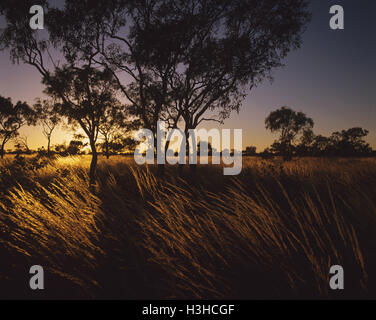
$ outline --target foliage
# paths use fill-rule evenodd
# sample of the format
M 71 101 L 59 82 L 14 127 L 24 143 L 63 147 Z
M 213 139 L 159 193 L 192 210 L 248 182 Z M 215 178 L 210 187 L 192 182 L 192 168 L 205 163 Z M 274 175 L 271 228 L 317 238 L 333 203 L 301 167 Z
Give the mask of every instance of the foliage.
M 47 139 L 47 155 L 50 156 L 51 154 L 50 149 L 52 133 L 56 129 L 58 125 L 62 123 L 62 120 L 60 116 L 57 112 L 57 107 L 55 101 L 46 99 L 42 100 L 38 98 L 35 104 L 34 103 L 34 108 L 38 116 L 38 121 L 42 126 L 43 134 Z
M 271 112 L 265 120 L 265 124 L 266 128 L 273 132 L 279 132 L 280 136 L 278 140 L 273 143 L 271 149 L 279 154 L 283 155 L 285 160 L 291 160 L 294 144 L 299 134 L 305 135 L 313 128 L 314 124 L 313 120 L 305 115 L 303 112 L 297 112 L 288 107 L 281 107 L 281 108 Z
M 326 156 L 349 157 L 369 156 L 372 154 L 372 150 L 369 144 L 363 139 L 368 135 L 369 131 L 359 127 L 355 127 L 339 132 L 334 132 L 329 138 L 321 135 L 314 135 L 312 131 L 310 135 L 310 139 L 302 140 L 300 144 L 296 148 L 294 153 L 298 156 L 305 156 L 309 155 L 314 156 Z
M 68 61 L 87 61 L 90 57 L 100 66 L 111 71 L 116 79 L 121 91 L 131 103 L 135 115 L 142 119 L 144 127 L 154 130 L 158 120 L 166 120 L 171 127 L 176 127 L 180 119 L 184 119 L 186 129 L 194 128 L 203 121 L 212 120 L 221 122 L 228 117 L 231 111 L 239 109 L 245 85 L 253 86 L 271 76 L 271 70 L 282 65 L 282 60 L 290 50 L 298 48 L 301 42 L 301 35 L 310 15 L 307 10 L 307 2 L 302 0 L 282 1 L 263 0 L 246 2 L 242 1 L 204 0 L 174 1 L 170 0 L 146 2 L 142 1 L 101 1 L 94 3 L 90 1 L 73 1 L 67 0 L 63 9 L 51 9 L 49 13 L 50 19 L 49 27 L 52 41 L 63 44 L 63 51 Z
M 103 71 L 93 68 L 90 63 L 80 68 L 72 66 L 65 66 L 61 68 L 56 68 L 54 74 L 49 74 L 48 77 L 44 77 L 43 81 L 46 86 L 45 92 L 54 98 L 59 99 L 61 103 L 55 104 L 56 112 L 62 116 L 66 117 L 69 124 L 74 128 L 78 126 L 84 131 L 88 139 L 92 155 L 92 162 L 90 168 L 91 185 L 95 182 L 95 174 L 97 163 L 97 156 L 96 143 L 101 130 L 106 125 L 107 115 L 113 108 L 119 108 L 120 103 L 117 98 L 116 93 L 116 84 L 111 73 L 107 71 Z
M 27 103 L 18 101 L 14 106 L 10 98 L 5 98 L 0 95 L 0 131 L 1 147 L 0 152 L 2 159 L 4 155 L 4 150 L 6 143 L 15 138 L 19 135 L 19 129 L 26 124 L 31 125 L 36 123 L 36 115 L 34 111 Z

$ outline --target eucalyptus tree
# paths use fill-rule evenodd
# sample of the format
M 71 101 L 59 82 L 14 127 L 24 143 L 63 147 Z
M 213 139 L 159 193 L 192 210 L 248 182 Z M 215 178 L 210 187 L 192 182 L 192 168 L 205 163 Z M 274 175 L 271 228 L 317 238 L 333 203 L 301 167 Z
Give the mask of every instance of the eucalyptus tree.
M 96 145 L 101 128 L 107 120 L 106 114 L 120 103 L 117 97 L 117 88 L 111 72 L 98 70 L 88 65 L 79 68 L 71 66 L 65 66 L 61 68 L 57 68 L 53 74 L 50 74 L 48 79 L 43 79 L 46 86 L 45 92 L 56 99 L 60 99 L 60 103 L 55 104 L 55 112 L 67 119 L 67 123 L 73 128 L 78 127 L 82 129 L 88 138 L 92 156 L 89 175 L 91 184 L 95 183 L 95 175 L 98 158 L 98 154 Z
M 30 0 L 12 7 L 9 0 L 4 0 L 7 5 L 0 7 L 5 13 L 7 24 L 0 41 L 4 47 L 10 49 L 13 60 L 21 60 L 36 67 L 43 77 L 44 82 L 51 85 L 51 73 L 45 60 L 52 57 L 49 50 L 51 45 L 59 49 L 60 55 L 68 64 L 76 66 L 87 65 L 89 60 L 92 66 L 111 73 L 119 89 L 131 105 L 135 115 L 141 119 L 144 127 L 156 131 L 157 120 L 165 120 L 170 127 L 182 126 L 185 133 L 208 121 L 223 122 L 233 110 L 238 111 L 248 88 L 253 88 L 262 81 L 272 77 L 272 70 L 283 65 L 283 60 L 291 49 L 299 48 L 302 40 L 301 36 L 309 17 L 306 0 L 157 0 L 84 0 L 78 1 L 66 0 L 62 8 L 51 8 L 46 4 L 46 22 L 47 39 L 37 37 L 37 33 L 28 28 L 27 12 Z M 59 90 L 54 91 L 66 100 Z M 56 61 L 49 64 L 56 68 Z
M 35 112 L 37 113 L 39 123 L 42 127 L 42 134 L 46 137 L 47 141 L 47 154 L 49 157 L 51 153 L 50 151 L 52 134 L 58 126 L 62 123 L 62 119 L 60 115 L 55 111 L 57 110 L 56 101 L 49 99 L 41 99 L 39 97 L 34 105 Z
M 0 34 L 0 48 L 9 51 L 11 60 L 15 63 L 24 63 L 35 67 L 39 72 L 46 88 L 45 92 L 59 102 L 54 107 L 56 112 L 67 119 L 68 124 L 74 128 L 78 126 L 84 131 L 89 141 L 92 155 L 89 174 L 91 185 L 95 180 L 95 174 L 98 158 L 96 143 L 99 133 L 99 127 L 104 117 L 104 111 L 117 102 L 117 87 L 112 74 L 108 69 L 98 69 L 93 65 L 95 55 L 86 56 L 85 59 L 78 59 L 68 52 L 66 44 L 61 38 L 57 38 L 53 32 L 53 25 L 58 22 L 48 1 L 39 1 L 45 9 L 45 30 L 32 30 L 29 25 L 29 10 L 34 1 L 15 1 L 4 0 L 0 5 L 0 11 L 5 17 L 5 28 Z
M 107 159 L 109 158 L 112 152 L 119 152 L 127 148 L 132 149 L 136 145 L 136 141 L 134 141 L 132 136 L 134 132 L 140 128 L 141 124 L 139 120 L 128 114 L 129 110 L 121 104 L 113 104 L 111 107 L 104 111 L 103 118 L 99 127 L 100 138 L 104 141 L 100 144 L 103 152 Z
M 6 143 L 15 138 L 19 135 L 19 129 L 25 125 L 35 125 L 36 121 L 36 115 L 33 109 L 25 102 L 21 102 L 19 101 L 15 104 L 13 104 L 10 98 L 5 98 L 1 96 L 0 97 L 0 155 L 2 159 L 4 156 L 4 151 Z
M 311 131 L 314 125 L 314 121 L 310 118 L 306 116 L 303 112 L 299 112 L 295 111 L 288 107 L 283 107 L 271 112 L 265 120 L 265 125 L 267 129 L 274 133 L 275 132 L 279 133 L 279 139 L 273 143 L 273 148 L 283 155 L 284 160 L 290 160 L 292 156 L 292 150 L 295 142 L 299 136 L 304 137 L 307 133 Z
M 202 123 L 208 121 L 223 122 L 234 110 L 238 111 L 248 87 L 253 87 L 266 78 L 271 78 L 271 70 L 283 65 L 282 61 L 291 49 L 299 48 L 301 41 L 301 35 L 310 16 L 307 10 L 307 1 L 303 0 L 235 0 L 231 1 L 217 0 L 165 0 L 145 1 L 137 0 L 127 1 L 117 0 L 92 2 L 67 0 L 63 9 L 54 9 L 53 14 L 58 22 L 54 24 L 53 33 L 55 37 L 64 41 L 65 51 L 75 58 L 79 57 L 85 60 L 89 56 L 95 56 L 95 61 L 100 65 L 112 71 L 122 92 L 133 105 L 136 113 L 143 121 L 146 128 L 154 129 L 158 120 L 166 120 L 170 126 L 177 126 L 181 119 L 184 123 L 184 132 L 195 128 Z

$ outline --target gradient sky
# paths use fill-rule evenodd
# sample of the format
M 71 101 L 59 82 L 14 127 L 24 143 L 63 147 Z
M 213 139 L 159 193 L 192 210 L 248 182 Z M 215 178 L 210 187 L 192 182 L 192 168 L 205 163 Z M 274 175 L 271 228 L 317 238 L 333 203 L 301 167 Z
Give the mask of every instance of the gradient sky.
M 330 135 L 332 132 L 356 126 L 360 126 L 370 131 L 367 141 L 376 149 L 376 24 L 376 0 L 311 0 L 312 19 L 303 37 L 302 47 L 297 51 L 291 52 L 285 61 L 285 67 L 274 71 L 274 79 L 273 83 L 265 82 L 248 93 L 239 114 L 233 114 L 221 128 L 243 128 L 243 146 L 254 145 L 260 151 L 271 144 L 276 136 L 266 131 L 264 121 L 269 112 L 283 106 L 288 106 L 296 110 L 304 112 L 315 120 L 314 130 L 316 134 Z M 9 53 L 0 51 L 0 95 L 12 98 L 13 102 L 20 100 L 32 103 L 36 97 L 42 96 L 43 87 L 40 83 L 41 77 L 33 67 L 25 65 L 13 65 L 9 59 Z M 334 4 L 343 5 L 345 13 L 345 29 L 333 31 L 329 26 L 329 8 Z M 21 133 L 28 136 L 29 147 L 35 149 L 47 143 L 39 127 L 22 129 Z M 52 136 L 52 144 L 70 140 L 72 135 L 60 130 Z

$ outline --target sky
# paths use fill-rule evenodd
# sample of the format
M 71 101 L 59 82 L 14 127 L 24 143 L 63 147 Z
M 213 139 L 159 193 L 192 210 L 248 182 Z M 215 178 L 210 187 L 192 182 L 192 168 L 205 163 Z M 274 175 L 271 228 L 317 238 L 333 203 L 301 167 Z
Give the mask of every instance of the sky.
M 376 148 L 376 0 L 311 0 L 310 9 L 312 13 L 312 20 L 307 27 L 301 48 L 290 53 L 284 62 L 285 67 L 273 71 L 273 83 L 267 81 L 250 91 L 244 101 L 239 114 L 234 113 L 220 128 L 243 129 L 243 149 L 247 146 L 256 146 L 259 152 L 272 143 L 276 137 L 265 129 L 264 120 L 270 112 L 282 106 L 288 106 L 295 110 L 304 112 L 315 121 L 314 131 L 316 134 L 329 135 L 335 131 L 360 126 L 370 131 L 367 140 L 375 150 Z M 33 67 L 26 65 L 15 65 L 11 63 L 8 52 L 0 52 L 0 95 L 12 98 L 13 102 L 20 100 L 33 104 L 35 98 L 42 96 L 43 87 L 39 73 Z M 332 30 L 329 26 L 330 15 L 329 10 L 332 5 L 342 5 L 345 13 L 345 30 Z M 29 147 L 36 149 L 47 143 L 39 127 L 21 128 L 21 134 L 28 136 Z M 69 142 L 73 135 L 59 129 L 52 137 L 52 144 Z

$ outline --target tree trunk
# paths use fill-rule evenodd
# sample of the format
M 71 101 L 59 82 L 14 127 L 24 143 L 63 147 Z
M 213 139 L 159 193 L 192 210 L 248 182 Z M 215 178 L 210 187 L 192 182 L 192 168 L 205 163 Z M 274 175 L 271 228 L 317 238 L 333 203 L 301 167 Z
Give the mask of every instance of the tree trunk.
M 48 139 L 47 152 L 47 156 L 50 157 L 50 144 L 51 138 L 49 135 Z
M 98 158 L 97 149 L 96 151 L 95 140 L 94 142 L 92 138 L 90 141 L 90 144 L 92 153 L 92 157 L 90 166 L 89 177 L 90 181 L 90 185 L 94 185 L 95 183 L 96 170 Z
M 184 133 L 185 135 L 185 144 L 186 158 L 186 162 L 187 160 L 189 164 L 189 141 L 188 132 L 186 129 Z M 178 175 L 181 176 L 183 174 L 184 166 L 183 164 L 179 164 L 178 167 Z M 182 148 L 182 146 L 179 147 Z
M 189 153 L 190 149 L 189 140 L 189 135 L 187 131 L 186 136 L 186 147 L 188 158 L 188 162 L 190 171 L 194 174 L 196 172 L 197 164 L 189 163 Z M 192 140 L 192 142 L 195 141 L 197 143 L 195 136 Z M 193 152 L 196 151 L 197 154 L 197 148 L 195 151 L 195 148 L 192 148 Z M 199 155 L 197 155 L 197 160 L 199 159 Z
M 107 138 L 106 137 L 105 144 L 105 149 L 106 157 L 108 160 L 110 156 L 109 151 L 109 143 Z
M 165 164 L 157 164 L 157 169 L 158 167 L 157 174 L 158 176 L 162 178 L 164 177 L 165 173 Z M 155 155 L 158 160 L 157 151 L 156 146 L 155 148 Z M 165 157 L 166 155 L 166 151 L 165 152 Z M 165 160 L 166 162 L 166 157 Z M 165 149 L 166 150 L 166 146 Z
M 292 159 L 292 147 L 291 142 L 288 142 L 287 144 L 287 148 L 286 152 L 287 151 L 284 158 L 284 161 L 291 161 Z
M 5 158 L 4 157 L 4 153 L 5 143 L 6 143 L 5 138 L 2 143 L 0 153 L 1 159 Z
M 157 173 L 158 177 L 163 178 L 165 174 L 165 164 L 158 164 L 157 162 Z M 156 160 L 158 161 L 158 157 L 157 142 L 158 137 L 156 132 L 154 132 L 154 142 L 155 140 L 154 147 L 154 155 Z M 165 156 L 166 154 L 166 147 L 167 143 L 165 146 Z

